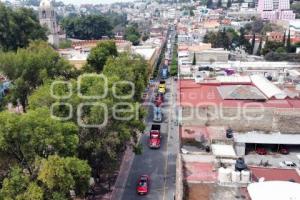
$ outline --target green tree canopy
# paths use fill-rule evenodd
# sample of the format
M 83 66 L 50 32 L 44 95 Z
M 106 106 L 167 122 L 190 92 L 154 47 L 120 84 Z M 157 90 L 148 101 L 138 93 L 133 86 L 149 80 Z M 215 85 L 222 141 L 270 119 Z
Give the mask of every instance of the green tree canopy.
M 144 116 L 144 111 L 135 100 L 134 98 L 129 98 L 123 99 L 115 97 L 114 93 L 120 96 L 128 96 L 131 89 L 128 89 L 128 84 L 115 84 L 122 80 L 126 80 L 127 76 L 131 76 L 133 73 L 128 70 L 124 77 L 121 79 L 118 75 L 125 74 L 121 72 L 122 68 L 119 65 L 117 68 L 112 70 L 111 73 L 116 73 L 115 75 L 111 75 L 109 71 L 104 73 L 107 78 L 107 87 L 105 87 L 104 80 L 100 78 L 97 78 L 98 74 L 84 74 L 81 79 L 80 93 L 85 96 L 99 96 L 103 94 L 105 89 L 107 88 L 107 96 L 101 99 L 83 99 L 78 97 L 78 89 L 76 80 L 70 80 L 73 89 L 71 98 L 65 100 L 65 102 L 71 104 L 74 109 L 72 120 L 76 123 L 81 122 L 84 124 L 102 124 L 106 118 L 107 119 L 108 123 L 101 127 L 89 128 L 81 127 L 79 131 L 80 138 L 78 150 L 79 158 L 87 159 L 96 172 L 100 172 L 114 169 L 118 156 L 122 151 L 125 143 L 129 141 L 132 137 L 136 142 L 137 133 L 144 130 L 144 126 L 142 119 Z M 29 99 L 29 104 L 31 109 L 36 109 L 42 106 L 49 106 L 54 103 L 61 101 L 51 97 L 49 92 L 44 91 L 50 91 L 50 83 L 39 88 Z M 118 113 L 114 113 L 114 107 L 119 103 L 124 103 L 128 104 L 120 107 L 117 109 L 127 109 L 130 107 L 134 110 Z M 88 101 L 95 104 L 83 108 L 80 116 L 77 115 L 77 111 L 76 109 L 80 103 L 88 103 Z M 55 116 L 63 116 L 69 111 L 65 108 L 62 108 L 55 111 Z M 106 117 L 105 117 L 105 110 L 96 104 L 104 104 L 108 108 Z M 129 62 L 121 61 L 120 64 L 125 63 L 129 69 L 133 61 Z M 58 91 L 65 91 L 65 87 L 58 87 L 57 93 L 62 94 Z M 130 120 L 119 120 L 115 116 L 122 117 L 126 117 Z M 132 69 L 139 71 L 139 67 L 136 65 Z M 67 91 L 64 95 L 68 95 Z M 138 112 L 138 116 L 134 115 Z M 113 66 L 109 64 L 106 66 Z M 145 65 L 143 69 L 146 69 Z
M 16 10 L 12 10 L 11 8 L 5 6 L 0 1 L 0 50 L 8 51 L 9 50 L 16 50 L 19 48 L 23 48 L 29 45 L 30 40 L 35 40 L 40 39 L 45 40 L 47 39 L 46 34 L 47 29 L 39 25 L 39 21 L 36 14 L 32 9 L 20 8 Z
M 131 24 L 127 26 L 125 30 L 124 38 L 127 40 L 132 42 L 134 46 L 139 44 L 141 35 L 140 34 L 138 30 L 138 25 L 136 24 Z
M 281 42 L 271 41 L 267 40 L 269 41 L 266 41 L 266 43 L 263 49 L 262 50 L 262 54 L 265 55 L 268 53 L 273 51 L 273 52 L 280 47 L 284 47 L 283 43 Z
M 89 180 L 91 176 L 91 169 L 87 162 L 74 157 L 67 157 L 63 158 L 56 155 L 47 157 L 49 159 L 43 159 L 41 162 L 40 170 L 38 174 L 38 180 L 45 184 L 47 188 L 50 192 L 52 194 L 58 193 L 63 194 L 67 196 L 70 190 L 75 190 L 77 194 L 83 195 L 87 189 L 89 185 Z
M 109 58 L 104 68 L 103 74 L 109 76 L 118 75 L 116 76 L 123 77 L 123 80 L 129 81 L 133 83 L 135 86 L 135 91 L 134 98 L 137 102 L 141 100 L 141 95 L 145 89 L 146 87 L 149 74 L 150 74 L 147 62 L 140 56 L 136 55 L 122 54 L 120 56 L 115 59 L 111 58 Z M 129 88 L 125 88 L 124 87 L 125 91 L 131 89 Z
M 43 200 L 43 192 L 42 188 L 38 186 L 35 182 L 31 182 L 30 177 L 22 172 L 22 169 L 18 167 L 13 167 L 10 172 L 7 178 L 4 179 L 2 187 L 0 191 L 0 198 L 2 198 L 6 200 L 29 200 L 27 199 Z
M 34 162 L 37 157 L 46 157 L 52 154 L 57 154 L 65 156 L 75 154 L 78 143 L 78 130 L 74 123 L 68 122 L 64 123 L 60 121 L 52 119 L 50 116 L 49 109 L 40 108 L 22 115 L 6 112 L 0 113 L 0 150 L 16 159 L 17 162 L 25 168 L 32 174 L 34 166 Z
M 85 40 L 100 39 L 104 36 L 112 37 L 112 26 L 109 20 L 105 17 L 101 15 L 84 15 L 82 16 L 77 16 L 67 17 L 62 20 L 61 24 L 69 38 L 73 38 Z
M 102 72 L 104 66 L 108 58 L 108 57 L 112 56 L 113 57 L 118 55 L 118 54 L 115 42 L 113 41 L 101 41 L 103 42 L 99 42 L 96 47 L 92 49 L 89 55 L 87 60 L 87 64 L 85 69 L 88 71 L 95 72 L 99 73 Z
M 38 41 L 34 41 L 25 49 L 20 49 L 16 52 L 0 53 L 0 70 L 13 82 L 13 86 L 9 96 L 8 95 L 9 100 L 16 104 L 18 101 L 22 105 L 25 111 L 27 106 L 27 99 L 30 93 L 40 85 L 48 78 L 54 78 L 60 76 L 67 78 L 69 78 L 74 75 L 73 73 L 74 71 L 71 65 L 67 61 L 60 57 L 58 53 L 51 48 L 46 42 Z

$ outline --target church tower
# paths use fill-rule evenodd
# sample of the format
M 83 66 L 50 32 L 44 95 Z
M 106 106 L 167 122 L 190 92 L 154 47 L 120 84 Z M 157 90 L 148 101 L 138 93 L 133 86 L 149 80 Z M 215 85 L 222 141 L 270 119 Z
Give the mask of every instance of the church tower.
M 59 32 L 58 26 L 57 24 L 56 13 L 54 9 L 53 2 L 50 0 L 43 0 L 40 2 L 39 11 L 39 18 L 40 24 L 48 29 L 48 42 L 56 47 L 60 46 L 59 45 L 59 36 L 58 32 Z

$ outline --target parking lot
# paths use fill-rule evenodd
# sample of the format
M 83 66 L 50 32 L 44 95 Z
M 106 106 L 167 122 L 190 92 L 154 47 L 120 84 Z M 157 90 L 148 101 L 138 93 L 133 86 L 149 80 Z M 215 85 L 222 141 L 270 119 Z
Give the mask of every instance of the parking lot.
M 294 162 L 297 166 L 299 169 L 300 167 L 300 159 L 296 156 L 299 156 L 300 158 L 300 149 L 297 145 L 297 147 L 289 147 L 289 154 L 285 155 L 281 154 L 277 152 L 272 152 L 270 148 L 267 147 L 269 146 L 264 146 L 267 151 L 267 154 L 265 155 L 260 155 L 255 152 L 254 149 L 251 149 L 245 156 L 245 160 L 248 165 L 259 165 L 263 166 L 266 163 L 268 163 L 268 167 L 280 167 L 280 162 L 286 161 L 290 161 Z

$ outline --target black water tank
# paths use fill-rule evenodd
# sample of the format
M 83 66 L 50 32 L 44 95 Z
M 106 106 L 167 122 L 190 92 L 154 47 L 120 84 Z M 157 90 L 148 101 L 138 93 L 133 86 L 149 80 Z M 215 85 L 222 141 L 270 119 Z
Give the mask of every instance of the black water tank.
M 226 137 L 229 139 L 233 138 L 233 130 L 230 128 L 229 127 L 226 131 Z
M 246 166 L 245 162 L 243 158 L 239 158 L 236 160 L 235 169 L 237 171 L 241 171 L 247 169 L 247 164 Z

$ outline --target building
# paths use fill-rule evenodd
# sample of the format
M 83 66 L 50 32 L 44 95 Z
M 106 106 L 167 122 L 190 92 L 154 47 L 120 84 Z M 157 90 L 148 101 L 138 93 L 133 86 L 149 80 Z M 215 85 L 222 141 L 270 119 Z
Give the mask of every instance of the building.
M 59 29 L 56 18 L 56 13 L 54 9 L 53 2 L 49 0 L 43 0 L 40 2 L 39 11 L 39 18 L 40 24 L 48 29 L 49 33 L 48 38 L 48 42 L 53 45 L 57 47 L 59 46 Z
M 258 11 L 260 12 L 261 16 L 261 18 L 273 21 L 278 20 L 294 20 L 295 18 L 295 12 L 294 14 L 292 10 L 290 10 L 290 1 L 288 0 L 259 0 L 258 3 Z

